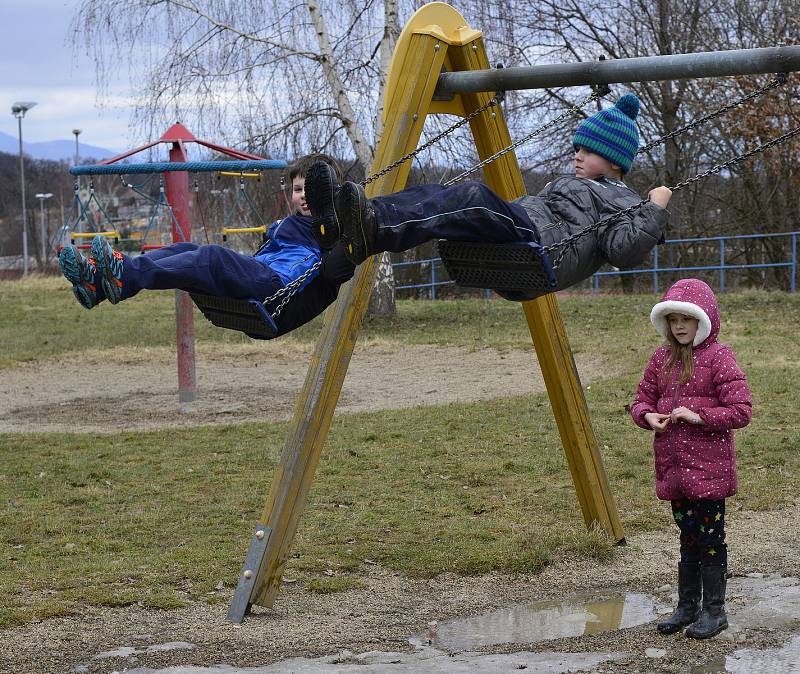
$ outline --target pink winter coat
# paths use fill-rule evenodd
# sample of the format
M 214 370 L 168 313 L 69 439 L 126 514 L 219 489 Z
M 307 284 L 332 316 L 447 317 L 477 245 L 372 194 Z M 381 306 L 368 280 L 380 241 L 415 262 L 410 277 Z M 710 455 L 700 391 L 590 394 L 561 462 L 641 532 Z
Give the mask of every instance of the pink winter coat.
M 738 489 L 733 430 L 748 425 L 752 414 L 752 400 L 745 375 L 739 367 L 731 349 L 716 340 L 720 326 L 718 306 L 712 288 L 698 279 L 685 279 L 674 284 L 653 309 L 651 319 L 658 330 L 665 335 L 668 329 L 666 315 L 675 312 L 699 318 L 699 326 L 693 347 L 694 374 L 686 384 L 678 386 L 681 364 L 677 364 L 665 386 L 663 368 L 672 349 L 667 345 L 658 348 L 650 359 L 638 388 L 635 401 L 631 408 L 632 418 L 638 426 L 650 430 L 643 417 L 649 412 L 670 413 L 674 408 L 683 406 L 698 414 L 706 425 L 694 425 L 682 421 L 669 423 L 664 432 L 654 434 L 654 451 L 657 495 L 659 499 L 721 499 L 734 495 Z

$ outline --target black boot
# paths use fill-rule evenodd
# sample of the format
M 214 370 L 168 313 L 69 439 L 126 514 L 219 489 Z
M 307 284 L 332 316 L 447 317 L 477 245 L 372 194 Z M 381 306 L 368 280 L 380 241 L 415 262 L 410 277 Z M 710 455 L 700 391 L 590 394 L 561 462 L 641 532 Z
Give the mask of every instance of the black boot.
M 306 201 L 312 216 L 312 231 L 321 249 L 329 249 L 333 247 L 340 237 L 340 228 L 336 218 L 336 213 L 334 207 L 334 197 L 338 187 L 338 181 L 332 167 L 324 161 L 318 161 L 310 167 L 305 178 L 305 191 Z
M 702 611 L 699 618 L 686 631 L 686 637 L 697 639 L 705 639 L 713 637 L 728 627 L 727 618 L 724 607 L 726 588 L 726 568 L 722 566 L 703 566 L 701 570 L 703 591 Z
M 352 263 L 357 265 L 376 252 L 375 241 L 377 229 L 377 223 L 374 209 L 365 195 L 364 188 L 356 183 L 346 182 L 338 190 L 335 197 L 335 209 L 338 221 L 341 228 L 341 237 L 345 247 L 345 252 Z
M 675 611 L 665 620 L 657 624 L 657 630 L 663 634 L 672 634 L 695 622 L 700 615 L 701 583 L 701 572 L 699 562 L 680 562 L 678 566 L 678 592 L 679 600 Z

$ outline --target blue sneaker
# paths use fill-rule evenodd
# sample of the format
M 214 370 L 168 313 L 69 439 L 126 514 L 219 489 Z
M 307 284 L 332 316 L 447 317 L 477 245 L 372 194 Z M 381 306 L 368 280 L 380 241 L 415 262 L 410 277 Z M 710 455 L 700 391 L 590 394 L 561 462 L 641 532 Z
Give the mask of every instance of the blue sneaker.
M 98 304 L 96 286 L 94 282 L 95 272 L 95 263 L 93 259 L 84 257 L 74 244 L 64 247 L 58 254 L 60 267 L 63 275 L 73 286 L 73 292 L 78 302 L 86 309 L 91 309 Z
M 122 277 L 124 258 L 123 254 L 113 249 L 105 237 L 97 234 L 93 240 L 91 246 L 91 253 L 101 277 L 101 284 L 106 297 L 112 305 L 122 301 Z

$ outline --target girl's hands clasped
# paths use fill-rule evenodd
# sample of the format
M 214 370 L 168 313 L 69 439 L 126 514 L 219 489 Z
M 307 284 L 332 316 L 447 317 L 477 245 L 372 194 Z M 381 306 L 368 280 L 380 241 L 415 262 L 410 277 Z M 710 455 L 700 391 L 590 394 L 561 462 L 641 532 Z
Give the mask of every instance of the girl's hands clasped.
M 658 431 L 663 431 L 670 422 L 674 422 L 683 421 L 695 425 L 703 425 L 703 420 L 698 414 L 682 406 L 674 409 L 671 414 L 665 414 L 654 412 L 648 413 L 644 415 L 644 419 L 653 430 Z
M 653 430 L 658 431 L 664 431 L 671 419 L 671 415 L 654 412 L 644 414 L 644 419 Z

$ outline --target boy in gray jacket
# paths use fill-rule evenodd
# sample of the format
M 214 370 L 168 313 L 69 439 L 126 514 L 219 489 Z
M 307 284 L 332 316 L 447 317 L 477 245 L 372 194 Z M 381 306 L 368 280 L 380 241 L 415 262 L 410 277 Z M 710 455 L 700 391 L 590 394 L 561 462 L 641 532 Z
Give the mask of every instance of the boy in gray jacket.
M 527 195 L 508 203 L 480 182 L 463 182 L 452 186 L 418 185 L 390 195 L 367 199 L 362 186 L 348 182 L 338 187 L 333 172 L 322 162 L 311 167 L 306 178 L 306 196 L 315 222 L 314 229 L 323 247 L 331 247 L 340 237 L 351 262 L 358 265 L 369 256 L 384 251 L 403 251 L 435 238 L 490 243 L 537 242 L 546 248 L 642 200 L 621 181 L 630 169 L 640 141 L 635 121 L 639 110 L 639 98 L 627 93 L 611 108 L 599 111 L 581 122 L 572 141 L 575 149 L 575 175 L 556 178 L 537 195 Z M 663 237 L 671 191 L 663 185 L 650 191 L 645 205 L 613 220 L 568 245 L 558 267 L 558 289 L 566 288 L 592 275 L 604 262 L 623 268 L 640 264 Z

